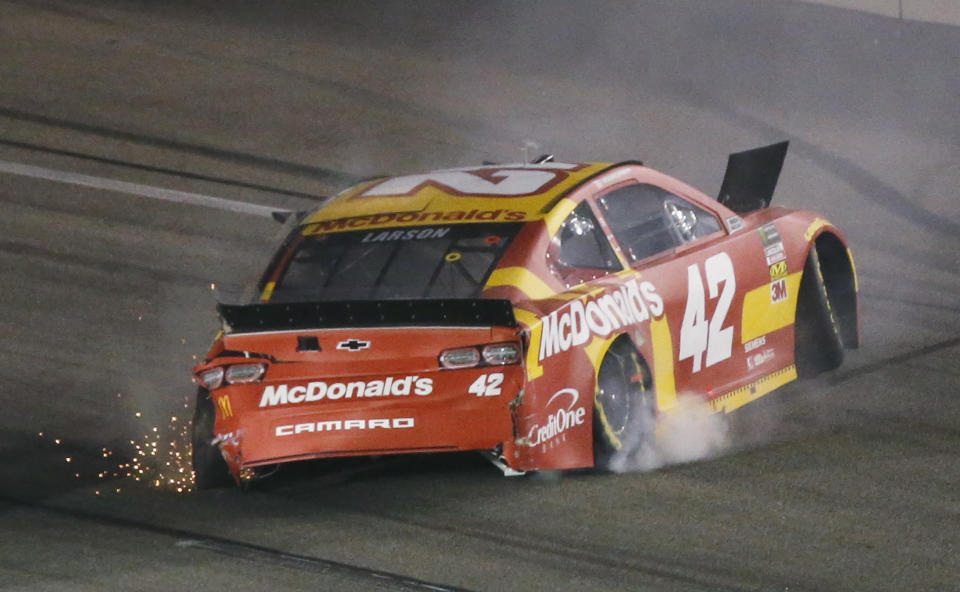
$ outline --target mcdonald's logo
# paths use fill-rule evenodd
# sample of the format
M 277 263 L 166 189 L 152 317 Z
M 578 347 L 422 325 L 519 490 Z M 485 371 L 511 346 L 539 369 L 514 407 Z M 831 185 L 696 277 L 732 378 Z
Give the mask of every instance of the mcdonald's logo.
M 228 395 L 223 395 L 217 399 L 217 404 L 223 417 L 232 417 L 233 413 L 231 403 Z

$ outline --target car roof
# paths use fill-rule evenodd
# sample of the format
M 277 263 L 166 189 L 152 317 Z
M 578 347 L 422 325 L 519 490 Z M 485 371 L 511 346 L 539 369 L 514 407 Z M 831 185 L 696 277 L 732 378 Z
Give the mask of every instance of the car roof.
M 551 162 L 538 164 L 508 164 L 440 170 L 422 174 L 379 178 L 363 182 L 342 192 L 302 223 L 306 233 L 342 231 L 376 227 L 421 225 L 440 222 L 445 224 L 484 221 L 531 221 L 545 218 L 564 195 L 590 177 L 611 167 L 611 163 L 582 163 L 572 164 Z

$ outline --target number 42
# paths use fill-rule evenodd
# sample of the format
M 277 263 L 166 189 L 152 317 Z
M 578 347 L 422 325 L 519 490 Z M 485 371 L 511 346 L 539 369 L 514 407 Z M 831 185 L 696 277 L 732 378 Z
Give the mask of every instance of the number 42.
M 478 377 L 471 385 L 468 389 L 469 393 L 474 394 L 479 397 L 484 396 L 499 396 L 501 393 L 501 384 L 504 379 L 504 373 L 493 373 L 489 374 L 484 374 Z
M 700 372 L 704 350 L 706 353 L 706 366 L 709 367 L 730 357 L 732 353 L 733 326 L 722 327 L 734 296 L 736 284 L 732 261 L 727 253 L 721 252 L 707 259 L 704 264 L 710 300 L 719 297 L 712 319 L 706 321 L 706 303 L 703 281 L 697 264 L 693 264 L 688 267 L 688 292 L 685 311 L 681 327 L 679 360 L 693 359 L 693 373 Z M 720 293 L 720 284 L 724 287 Z

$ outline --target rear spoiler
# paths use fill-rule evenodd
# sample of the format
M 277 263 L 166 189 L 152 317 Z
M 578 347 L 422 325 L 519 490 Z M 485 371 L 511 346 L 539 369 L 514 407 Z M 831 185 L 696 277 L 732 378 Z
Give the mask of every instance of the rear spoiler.
M 408 326 L 460 326 L 479 327 L 495 326 L 518 327 L 511 301 L 498 299 L 420 299 L 416 300 L 393 300 L 253 304 L 244 305 L 218 304 L 218 312 L 229 328 L 226 332 L 235 333 L 336 328 L 362 328 Z
M 729 155 L 727 167 L 718 198 L 720 203 L 737 213 L 742 214 L 768 207 L 772 200 L 773 195 L 785 158 L 789 142 L 786 141 L 779 143 Z

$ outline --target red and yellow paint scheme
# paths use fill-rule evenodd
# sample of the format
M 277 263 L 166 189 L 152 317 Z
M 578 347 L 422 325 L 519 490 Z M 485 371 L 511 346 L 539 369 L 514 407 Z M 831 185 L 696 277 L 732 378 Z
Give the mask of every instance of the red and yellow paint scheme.
M 858 346 L 856 280 L 852 257 L 839 230 L 814 212 L 765 207 L 734 211 L 684 183 L 637 163 L 545 164 L 493 165 L 366 181 L 341 193 L 322 208 L 297 222 L 260 282 L 258 302 L 220 309 L 226 326 L 194 373 L 200 389 L 194 442 L 198 479 L 223 466 L 237 481 L 268 465 L 313 458 L 459 450 L 487 451 L 504 472 L 590 467 L 601 463 L 599 449 L 616 450 L 629 446 L 627 416 L 637 410 L 630 398 L 641 392 L 657 415 L 674 412 L 681 397 L 699 397 L 714 412 L 728 413 L 799 377 L 836 366 L 821 352 L 801 360 L 799 340 L 825 337 L 800 323 L 826 323 L 840 349 Z M 620 373 L 630 392 L 612 394 L 600 375 Z M 602 371 L 613 353 L 631 362 Z

